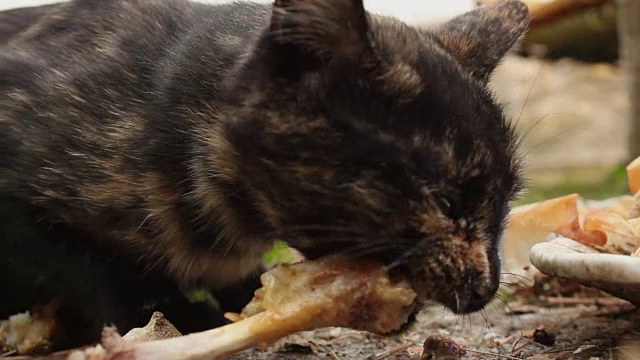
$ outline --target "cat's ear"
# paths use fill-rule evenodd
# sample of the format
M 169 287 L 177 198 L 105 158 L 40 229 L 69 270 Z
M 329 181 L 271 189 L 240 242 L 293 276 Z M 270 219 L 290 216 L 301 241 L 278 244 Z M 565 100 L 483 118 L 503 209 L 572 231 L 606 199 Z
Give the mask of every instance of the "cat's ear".
M 368 37 L 368 21 L 362 0 L 274 0 L 269 32 L 272 39 L 278 44 L 296 53 L 303 53 L 308 56 L 323 57 L 337 56 L 349 60 L 360 60 L 370 54 L 371 46 Z
M 446 50 L 473 76 L 483 81 L 487 81 L 491 74 L 505 54 L 524 33 L 528 28 L 530 17 L 528 7 L 522 2 L 515 0 L 499 0 L 486 5 L 482 6 L 456 17 L 447 22 L 435 30 L 435 34 L 441 41 Z

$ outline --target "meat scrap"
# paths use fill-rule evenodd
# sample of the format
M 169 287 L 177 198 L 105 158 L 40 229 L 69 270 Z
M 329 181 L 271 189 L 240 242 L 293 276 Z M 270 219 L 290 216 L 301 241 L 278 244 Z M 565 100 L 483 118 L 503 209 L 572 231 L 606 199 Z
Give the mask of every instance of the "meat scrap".
M 221 358 L 252 347 L 265 348 L 274 342 L 293 333 L 331 326 L 343 327 L 383 334 L 399 329 L 416 309 L 416 294 L 405 281 L 392 282 L 380 264 L 361 262 L 350 262 L 340 259 L 305 261 L 294 264 L 277 266 L 261 276 L 263 287 L 256 291 L 254 298 L 243 310 L 241 314 L 228 314 L 235 322 L 225 326 L 202 332 L 164 339 L 149 341 L 128 341 L 120 337 L 114 328 L 106 328 L 103 332 L 102 346 L 106 351 L 100 360 L 113 359 L 188 360 Z
M 5 353 L 12 353 L 18 355 L 27 355 L 47 352 L 50 348 L 52 344 L 52 339 L 55 335 L 56 325 L 56 319 L 55 315 L 58 305 L 57 299 L 42 307 L 37 307 L 30 311 L 13 315 L 6 320 L 0 321 L 0 354 Z
M 516 249 L 518 253 L 528 253 L 528 249 L 543 238 L 545 233 L 555 233 L 577 241 L 605 253 L 632 255 L 640 248 L 640 156 L 627 166 L 627 175 L 631 194 L 622 196 L 605 206 L 593 206 L 584 201 L 575 193 L 543 201 L 539 203 L 524 205 L 511 210 L 507 232 L 508 238 L 517 239 L 524 244 Z M 533 240 L 526 241 L 531 236 Z M 518 255 L 508 254 L 513 257 Z

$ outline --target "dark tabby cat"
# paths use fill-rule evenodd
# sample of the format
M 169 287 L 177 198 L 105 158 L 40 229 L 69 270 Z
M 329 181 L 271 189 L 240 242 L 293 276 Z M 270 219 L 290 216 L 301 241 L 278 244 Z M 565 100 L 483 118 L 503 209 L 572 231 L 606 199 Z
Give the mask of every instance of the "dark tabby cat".
M 58 4 L 50 4 L 48 5 L 36 6 L 32 7 L 12 9 L 3 11 L 0 11 L 0 46 L 7 42 L 19 33 L 27 28 L 31 25 L 41 16 L 51 11 Z
M 518 1 L 502 1 L 471 11 L 429 31 L 411 27 L 395 19 L 366 13 L 361 0 L 276 0 L 273 6 L 249 3 L 209 5 L 181 0 L 74 0 L 34 13 L 32 25 L 10 35 L 0 50 L 0 172 L 1 218 L 0 269 L 4 279 L 1 317 L 59 298 L 64 347 L 95 339 L 103 323 L 115 323 L 122 331 L 145 324 L 152 311 L 160 310 L 185 333 L 221 324 L 220 314 L 186 300 L 182 290 L 204 286 L 215 293 L 225 311 L 237 307 L 251 297 L 262 256 L 279 237 L 311 258 L 332 254 L 382 259 L 399 275 L 410 279 L 424 300 L 436 300 L 458 314 L 481 310 L 497 291 L 499 272 L 499 241 L 509 204 L 522 186 L 516 136 L 488 89 L 487 80 L 502 57 L 528 26 L 528 8 Z

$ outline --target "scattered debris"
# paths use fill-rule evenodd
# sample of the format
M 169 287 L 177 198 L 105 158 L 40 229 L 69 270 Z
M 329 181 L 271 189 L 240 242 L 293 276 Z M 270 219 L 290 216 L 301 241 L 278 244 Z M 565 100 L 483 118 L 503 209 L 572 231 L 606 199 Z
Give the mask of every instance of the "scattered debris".
M 46 353 L 51 347 L 56 328 L 56 319 L 55 315 L 59 304 L 58 298 L 50 303 L 42 307 L 37 307 L 30 311 L 13 315 L 6 320 L 0 321 L 0 354 L 6 353 L 20 355 Z
M 303 344 L 297 343 L 286 342 L 277 348 L 276 352 L 281 353 L 286 353 L 309 354 L 317 354 L 318 352 L 317 346 L 313 342 L 309 341 Z
M 383 352 L 382 353 L 375 356 L 369 357 L 368 360 L 382 360 L 387 359 L 392 356 L 396 354 L 400 353 L 412 347 L 412 343 L 404 343 Z
M 460 359 L 461 357 L 466 355 L 467 351 L 461 347 L 449 338 L 440 336 L 429 336 L 424 340 L 422 360 L 434 360 L 446 358 L 449 359 Z
M 67 360 L 103 360 L 106 355 L 106 350 L 99 343 L 98 345 L 80 350 L 73 351 L 68 355 Z
M 533 335 L 532 337 L 534 342 L 547 346 L 552 346 L 555 344 L 556 336 L 552 334 L 550 334 L 543 328 L 539 328 L 534 330 Z

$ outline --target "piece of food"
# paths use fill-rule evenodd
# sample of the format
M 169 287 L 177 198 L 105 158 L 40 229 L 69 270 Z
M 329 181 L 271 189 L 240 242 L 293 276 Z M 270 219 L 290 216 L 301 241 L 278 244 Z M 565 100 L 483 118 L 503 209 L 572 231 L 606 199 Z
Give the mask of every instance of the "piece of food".
M 251 347 L 265 347 L 288 334 L 330 326 L 346 327 L 382 334 L 397 330 L 406 322 L 416 306 L 416 294 L 405 281 L 392 282 L 383 268 L 379 264 L 332 259 L 319 261 L 306 261 L 294 264 L 279 266 L 263 274 L 261 278 L 263 287 L 257 291 L 254 298 L 241 313 L 229 315 L 238 322 L 218 328 L 184 336 L 146 342 L 134 342 L 123 340 L 114 330 L 103 333 L 103 345 L 107 352 L 105 359 L 120 359 L 187 360 L 220 358 Z
M 528 253 L 531 246 L 546 239 L 547 235 L 553 232 L 575 240 L 607 253 L 632 254 L 640 245 L 640 156 L 626 166 L 629 188 L 633 195 L 622 196 L 606 207 L 599 208 L 580 206 L 578 194 L 572 194 L 534 204 L 527 205 L 514 209 L 510 215 L 505 248 L 506 263 L 520 261 L 520 257 Z
M 605 235 L 606 241 L 600 250 L 610 253 L 631 254 L 640 244 L 640 238 L 631 223 L 630 223 L 621 216 L 606 210 L 593 210 L 586 215 L 584 220 L 583 229 L 585 232 L 596 233 L 601 233 Z
M 387 333 L 399 328 L 404 324 L 414 308 L 416 295 L 406 282 L 392 283 L 381 265 L 363 261 L 353 262 L 342 260 L 309 261 L 287 266 L 281 266 L 262 275 L 261 279 L 263 287 L 257 291 L 254 298 L 242 311 L 242 317 L 249 317 L 267 312 L 281 316 L 303 313 L 310 320 L 305 320 L 304 325 L 315 328 L 327 326 L 340 326 L 377 333 Z M 317 318 L 311 313 L 318 313 L 322 319 Z
M 607 242 L 607 237 L 605 233 L 598 231 L 585 231 L 580 220 L 580 216 L 576 216 L 570 222 L 554 231 L 555 233 L 580 242 L 586 245 L 594 247 L 603 247 Z
M 630 195 L 625 195 L 617 198 L 614 202 L 609 205 L 605 207 L 605 209 L 622 217 L 626 219 L 634 218 L 629 214 L 631 214 L 636 205 L 636 200 L 634 196 Z
M 73 351 L 68 355 L 67 360 L 101 360 L 105 359 L 106 351 L 102 345 L 98 343 L 98 345 L 80 350 Z
M 638 191 L 634 196 L 634 203 L 627 217 L 628 219 L 632 219 L 639 218 L 640 216 L 640 191 Z
M 627 174 L 628 184 L 631 194 L 637 194 L 640 189 L 640 156 L 631 162 L 626 166 L 626 170 Z
M 57 304 L 55 301 L 45 306 L 36 308 L 31 312 L 28 311 L 10 316 L 7 320 L 0 321 L 0 352 L 5 353 L 12 352 L 19 355 L 24 355 L 45 352 L 50 348 L 55 329 L 56 323 L 55 313 L 57 309 Z
M 640 157 L 638 157 L 626 166 L 628 184 L 630 191 L 634 198 L 634 203 L 630 212 L 627 218 L 636 218 L 640 217 Z
M 567 224 L 554 232 L 593 247 L 601 251 L 609 253 L 630 254 L 640 245 L 640 238 L 634 224 L 636 220 L 627 220 L 622 216 L 607 209 L 589 209 L 583 213 L 581 221 L 578 216 Z
M 578 204 L 579 198 L 578 194 L 572 194 L 561 197 L 547 200 L 514 208 L 509 215 L 509 221 L 505 234 L 504 257 L 506 272 L 519 272 L 523 268 L 531 265 L 529 259 L 529 251 L 532 246 L 546 240 L 551 233 L 571 222 L 578 217 Z

